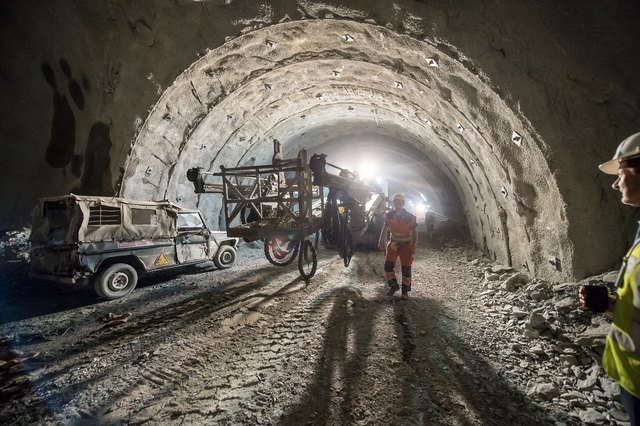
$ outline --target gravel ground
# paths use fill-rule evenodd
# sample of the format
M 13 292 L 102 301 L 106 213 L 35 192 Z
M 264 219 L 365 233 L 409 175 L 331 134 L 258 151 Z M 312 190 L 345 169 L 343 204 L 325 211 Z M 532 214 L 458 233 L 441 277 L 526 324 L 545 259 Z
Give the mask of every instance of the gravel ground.
M 300 279 L 295 264 L 285 267 L 270 266 L 257 243 L 242 245 L 235 267 L 221 272 L 210 266 L 144 278 L 131 296 L 119 301 L 98 301 L 89 289 L 55 285 L 27 278 L 27 265 L 19 236 L 9 244 L 5 234 L 0 314 L 4 336 L 0 350 L 0 423 L 5 424 L 183 424 L 420 424 L 457 425 L 626 424 L 614 388 L 596 365 L 600 340 L 585 346 L 575 345 L 571 339 L 600 324 L 575 306 L 577 283 L 547 283 L 523 278 L 512 288 L 503 288 L 514 271 L 501 271 L 470 247 L 455 243 L 440 246 L 420 245 L 415 256 L 413 289 L 409 300 L 386 296 L 381 252 L 357 252 L 347 268 L 332 250 L 320 249 L 318 271 L 308 283 Z M 561 310 L 556 306 L 559 298 L 574 298 L 572 305 Z M 543 326 L 531 323 L 538 313 L 544 317 Z

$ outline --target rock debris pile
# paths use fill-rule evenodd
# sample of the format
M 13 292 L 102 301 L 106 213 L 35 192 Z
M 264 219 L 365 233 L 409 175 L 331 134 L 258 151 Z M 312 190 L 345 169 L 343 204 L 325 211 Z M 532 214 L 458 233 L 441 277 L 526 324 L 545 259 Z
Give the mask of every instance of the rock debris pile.
M 580 286 L 588 284 L 606 285 L 613 292 L 617 273 L 613 272 L 589 278 L 580 282 L 553 283 L 538 279 L 529 279 L 526 275 L 500 265 L 482 267 L 481 260 L 475 259 L 469 263 L 479 268 L 478 274 L 485 274 L 480 287 L 467 301 L 467 307 L 489 321 L 481 321 L 481 328 L 498 327 L 493 330 L 485 330 L 487 335 L 470 335 L 471 342 L 477 350 L 496 363 L 496 368 L 507 378 L 521 388 L 530 397 L 544 406 L 564 407 L 570 416 L 585 424 L 624 424 L 629 420 L 619 401 L 619 387 L 604 372 L 600 366 L 606 336 L 609 330 L 611 319 L 606 315 L 593 314 L 580 308 L 578 300 L 578 290 Z M 491 335 L 488 346 L 486 336 Z
M 8 231 L 3 234 L 0 234 L 0 257 L 5 261 L 29 261 L 29 254 L 30 246 L 29 237 L 31 232 L 30 228 L 25 227 L 19 230 Z

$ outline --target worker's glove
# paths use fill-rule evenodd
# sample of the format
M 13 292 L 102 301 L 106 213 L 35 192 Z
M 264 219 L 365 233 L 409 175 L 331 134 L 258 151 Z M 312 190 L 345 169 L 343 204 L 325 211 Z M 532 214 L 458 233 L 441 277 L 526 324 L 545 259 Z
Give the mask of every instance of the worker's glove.
M 583 307 L 587 308 L 593 312 L 599 313 L 604 312 L 608 309 L 610 301 L 609 298 L 609 291 L 606 287 L 598 285 L 587 285 L 589 286 L 584 286 L 579 289 L 579 296 L 580 302 Z
M 397 250 L 397 243 L 395 242 L 389 242 L 387 245 L 387 250 Z

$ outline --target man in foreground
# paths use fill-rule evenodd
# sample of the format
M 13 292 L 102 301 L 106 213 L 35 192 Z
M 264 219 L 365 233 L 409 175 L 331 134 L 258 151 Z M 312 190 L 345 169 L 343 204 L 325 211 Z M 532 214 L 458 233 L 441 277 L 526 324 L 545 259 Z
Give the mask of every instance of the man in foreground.
M 604 370 L 620 385 L 622 403 L 630 418 L 631 426 L 640 426 L 640 239 L 638 234 L 633 245 L 624 258 L 618 280 L 618 287 L 615 297 L 610 296 L 605 288 L 580 287 L 579 294 L 581 305 L 597 312 L 607 311 L 613 314 L 612 328 L 607 340 L 602 362 Z M 623 141 L 618 147 L 613 159 L 600 165 L 600 170 L 611 175 L 618 175 L 611 187 L 621 192 L 621 203 L 640 208 L 640 133 L 636 133 Z

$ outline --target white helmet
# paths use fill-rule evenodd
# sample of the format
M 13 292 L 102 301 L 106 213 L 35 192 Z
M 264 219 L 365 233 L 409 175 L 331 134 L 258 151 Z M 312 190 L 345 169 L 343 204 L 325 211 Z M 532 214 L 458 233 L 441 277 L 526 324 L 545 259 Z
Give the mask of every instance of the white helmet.
M 598 166 L 600 170 L 607 174 L 614 175 L 618 174 L 619 164 L 625 160 L 640 156 L 640 132 L 628 137 L 619 144 L 612 160 L 610 160 Z
M 405 200 L 404 194 L 400 193 L 397 193 L 393 195 L 392 200 L 393 201 L 399 200 L 403 202 L 404 204 Z

